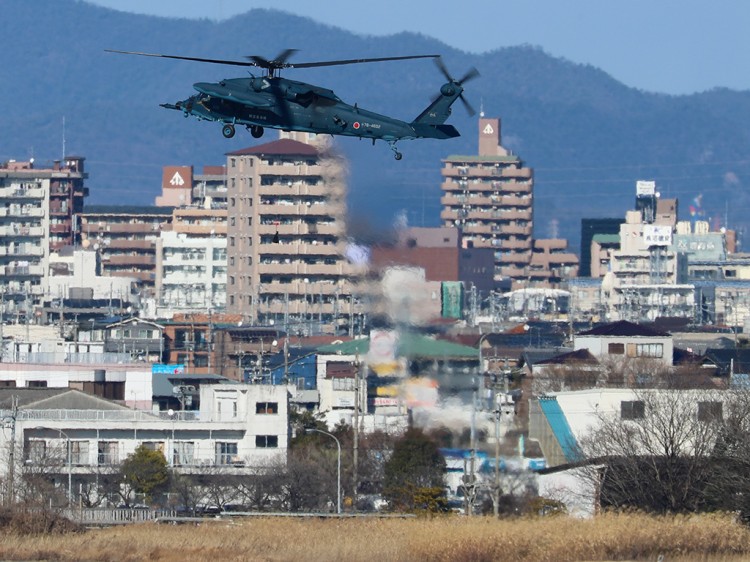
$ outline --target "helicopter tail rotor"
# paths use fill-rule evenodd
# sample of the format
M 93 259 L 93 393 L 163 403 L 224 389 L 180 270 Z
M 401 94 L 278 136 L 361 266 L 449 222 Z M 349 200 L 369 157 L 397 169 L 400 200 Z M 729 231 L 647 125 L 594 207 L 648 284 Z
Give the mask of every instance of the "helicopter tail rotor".
M 438 57 L 434 59 L 439 69 L 448 81 L 449 85 L 456 85 L 463 88 L 463 84 L 471 80 L 480 76 L 479 72 L 475 67 L 471 67 L 461 78 L 457 80 L 452 77 L 441 57 Z M 461 92 L 459 98 L 469 114 L 472 116 L 476 113 L 474 109 Z

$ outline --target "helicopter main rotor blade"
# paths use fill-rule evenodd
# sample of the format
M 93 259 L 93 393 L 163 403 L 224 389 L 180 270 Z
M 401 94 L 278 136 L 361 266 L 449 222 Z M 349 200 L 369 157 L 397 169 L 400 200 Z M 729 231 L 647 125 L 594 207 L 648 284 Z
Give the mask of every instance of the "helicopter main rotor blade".
M 214 59 L 161 54 L 115 50 L 109 49 L 105 49 L 106 52 L 133 55 L 182 60 L 219 64 L 241 66 L 259 66 L 257 63 L 244 61 L 234 61 L 219 59 Z
M 324 61 L 301 63 L 287 63 L 286 61 L 297 49 L 288 49 L 279 54 L 273 61 L 260 56 L 248 56 L 249 61 L 239 61 L 162 54 L 105 49 L 106 52 L 143 56 L 219 64 L 249 67 L 258 67 L 267 69 L 308 68 L 365 63 L 430 58 L 438 59 L 440 55 L 420 55 L 339 60 Z
M 374 58 L 353 59 L 341 60 L 337 60 L 302 63 L 290 63 L 285 65 L 285 67 L 292 68 L 310 68 L 328 66 L 355 64 L 376 62 L 393 61 L 414 59 L 429 58 L 438 59 L 441 55 L 413 55 L 409 56 L 384 57 Z

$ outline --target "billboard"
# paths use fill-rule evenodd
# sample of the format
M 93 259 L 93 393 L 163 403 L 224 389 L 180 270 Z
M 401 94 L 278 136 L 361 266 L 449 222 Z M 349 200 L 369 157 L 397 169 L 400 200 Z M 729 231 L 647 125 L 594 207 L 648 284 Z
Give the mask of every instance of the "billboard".
M 651 196 L 655 195 L 655 181 L 638 180 L 636 184 L 636 192 L 637 196 Z
M 162 190 L 177 189 L 182 189 L 191 190 L 193 186 L 193 170 L 192 166 L 164 166 L 162 174 Z
M 646 224 L 643 229 L 643 241 L 646 247 L 662 246 L 666 247 L 672 245 L 672 227 L 667 225 L 660 225 Z
M 464 295 L 463 283 L 454 281 L 446 281 L 441 283 L 441 316 L 444 318 L 451 318 L 458 319 L 462 318 Z
M 397 352 L 398 338 L 397 332 L 390 330 L 371 330 L 370 335 L 370 342 L 368 352 L 365 359 L 368 366 L 379 375 L 391 374 L 399 370 L 399 364 L 396 357 Z
M 185 373 L 185 364 L 152 364 L 152 374 L 181 375 Z

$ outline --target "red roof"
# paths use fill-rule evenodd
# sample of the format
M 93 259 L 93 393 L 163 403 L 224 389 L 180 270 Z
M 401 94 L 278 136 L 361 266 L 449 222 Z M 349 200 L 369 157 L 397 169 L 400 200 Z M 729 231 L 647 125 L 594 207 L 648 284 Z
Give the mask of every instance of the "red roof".
M 318 156 L 319 152 L 314 146 L 290 139 L 281 139 L 271 142 L 228 153 L 226 154 L 230 156 L 261 155 L 311 156 Z

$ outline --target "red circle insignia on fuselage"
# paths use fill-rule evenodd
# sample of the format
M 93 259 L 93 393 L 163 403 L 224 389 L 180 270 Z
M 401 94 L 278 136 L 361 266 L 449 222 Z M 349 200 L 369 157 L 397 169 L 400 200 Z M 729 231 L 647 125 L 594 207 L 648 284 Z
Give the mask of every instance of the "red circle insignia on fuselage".
M 360 123 L 358 122 L 354 122 L 353 125 L 353 127 L 355 130 L 360 128 Z

